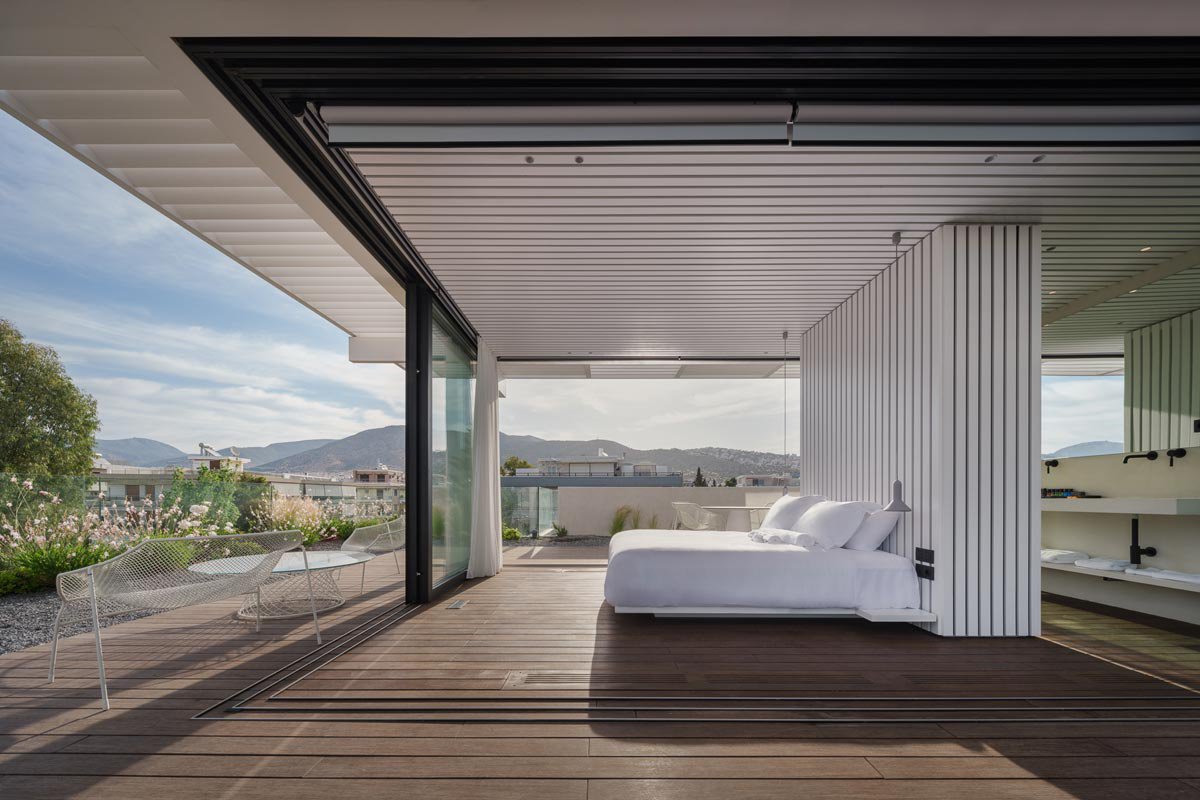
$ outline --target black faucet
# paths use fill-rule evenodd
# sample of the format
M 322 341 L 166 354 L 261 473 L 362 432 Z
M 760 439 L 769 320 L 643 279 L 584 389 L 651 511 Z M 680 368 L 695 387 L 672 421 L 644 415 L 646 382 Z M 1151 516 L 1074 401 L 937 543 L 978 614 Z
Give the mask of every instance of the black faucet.
M 1139 518 L 1135 514 L 1131 519 L 1131 530 L 1130 559 L 1131 564 L 1140 566 L 1142 562 L 1141 556 L 1145 555 L 1153 557 L 1157 555 L 1157 549 L 1154 547 L 1141 547 L 1139 539 Z
M 1142 454 L 1128 454 L 1123 459 L 1123 464 L 1127 464 L 1130 459 L 1135 458 L 1144 458 L 1150 461 L 1155 461 L 1158 457 L 1158 453 L 1152 450 Z
M 1183 448 L 1167 449 L 1166 454 L 1169 458 L 1169 466 L 1173 467 L 1175 458 L 1185 458 L 1187 451 Z
M 1043 462 L 1044 467 L 1045 466 L 1047 474 L 1050 474 L 1051 469 L 1059 466 L 1059 459 L 1049 459 Z

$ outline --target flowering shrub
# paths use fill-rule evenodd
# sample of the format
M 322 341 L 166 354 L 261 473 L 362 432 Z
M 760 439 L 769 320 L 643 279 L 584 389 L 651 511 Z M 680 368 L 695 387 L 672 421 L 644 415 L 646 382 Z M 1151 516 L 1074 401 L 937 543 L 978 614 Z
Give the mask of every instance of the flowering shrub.
M 305 544 L 310 545 L 333 533 L 333 513 L 330 505 L 305 496 L 275 496 L 264 500 L 251 514 L 258 530 L 300 530 L 304 535 Z
M 0 594 L 10 591 L 27 591 L 53 587 L 58 573 L 88 566 L 110 558 L 143 539 L 152 537 L 205 536 L 232 531 L 232 524 L 220 526 L 204 520 L 210 509 L 201 503 L 184 510 L 179 505 L 157 506 L 149 499 L 137 502 L 126 499 L 122 507 L 89 509 L 81 505 L 64 503 L 59 495 L 36 487 L 32 481 L 9 476 L 0 515 Z

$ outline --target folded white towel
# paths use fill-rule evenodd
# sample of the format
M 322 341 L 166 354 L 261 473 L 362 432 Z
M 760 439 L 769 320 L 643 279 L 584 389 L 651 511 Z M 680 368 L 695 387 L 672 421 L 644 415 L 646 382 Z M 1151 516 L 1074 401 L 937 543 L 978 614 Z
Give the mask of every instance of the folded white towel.
M 1049 563 L 1059 563 L 1074 564 L 1076 561 L 1090 558 L 1089 554 L 1079 551 L 1046 548 L 1041 550 L 1041 561 Z
M 822 549 L 816 539 L 811 535 L 784 529 L 770 528 L 761 528 L 750 531 L 749 538 L 753 541 L 771 544 L 781 544 L 798 546 L 810 549 Z
M 1097 557 L 1077 560 L 1075 566 L 1098 570 L 1118 572 L 1122 572 L 1132 565 L 1126 560 L 1112 559 Z
M 1188 573 L 1151 567 L 1137 568 L 1131 566 L 1123 570 L 1128 574 L 1132 574 L 1154 579 L 1158 580 L 1183 582 L 1200 585 L 1200 574 Z

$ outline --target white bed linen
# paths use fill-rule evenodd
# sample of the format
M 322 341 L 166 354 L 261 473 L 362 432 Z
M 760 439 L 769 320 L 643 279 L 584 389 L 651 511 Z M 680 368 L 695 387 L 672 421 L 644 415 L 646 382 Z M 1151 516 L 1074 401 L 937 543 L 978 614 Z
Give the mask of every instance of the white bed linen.
M 745 532 L 633 530 L 616 534 L 610 542 L 605 596 L 610 605 L 628 607 L 705 607 L 890 609 L 919 607 L 919 587 L 912 561 L 884 551 L 812 550 L 803 547 L 750 541 Z

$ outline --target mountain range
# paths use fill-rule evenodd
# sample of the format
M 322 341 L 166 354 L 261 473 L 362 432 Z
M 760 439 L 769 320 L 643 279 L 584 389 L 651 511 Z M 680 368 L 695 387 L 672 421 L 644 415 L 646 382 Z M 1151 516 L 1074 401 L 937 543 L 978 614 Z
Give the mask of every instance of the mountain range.
M 676 448 L 640 450 L 614 440 L 549 440 L 527 435 L 511 435 L 501 432 L 500 437 L 501 460 L 514 455 L 535 464 L 540 458 L 594 456 L 601 450 L 613 456 L 621 456 L 631 462 L 643 461 L 662 465 L 689 476 L 699 467 L 708 478 L 731 477 L 742 474 L 781 473 L 787 469 L 787 461 L 779 454 L 714 447 L 683 449 Z M 339 440 L 318 439 L 276 443 L 263 447 L 237 447 L 240 456 L 251 459 L 248 470 L 281 473 L 345 474 L 356 468 L 373 468 L 382 463 L 402 470 L 405 462 L 405 426 L 395 425 L 363 431 Z M 113 462 L 139 466 L 164 467 L 187 463 L 186 454 L 167 444 L 148 439 L 96 440 L 96 450 Z M 229 447 L 218 451 L 228 455 Z
M 780 474 L 788 471 L 789 461 L 779 454 L 717 447 L 653 449 L 641 450 L 613 440 L 550 440 L 528 435 L 511 435 L 500 432 L 501 461 L 514 455 L 536 465 L 538 459 L 594 456 L 601 450 L 612 456 L 621 456 L 630 462 L 642 461 L 662 465 L 689 476 L 699 467 L 707 478 L 725 478 L 745 474 Z M 313 439 L 274 443 L 261 447 L 237 447 L 240 456 L 250 459 L 249 470 L 274 473 L 347 474 L 356 468 L 373 468 L 382 463 L 403 470 L 405 462 L 405 427 L 400 425 L 365 430 L 342 439 Z M 131 438 L 114 440 L 96 440 L 96 450 L 115 463 L 154 467 L 166 467 L 188 464 L 186 454 L 172 446 L 152 439 Z M 1121 442 L 1094 441 L 1071 445 L 1044 456 L 1057 458 L 1118 453 L 1124 451 Z M 227 447 L 218 451 L 228 455 L 232 449 Z

